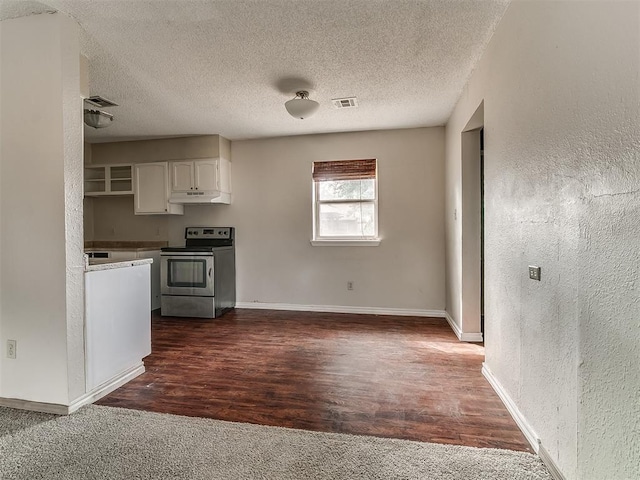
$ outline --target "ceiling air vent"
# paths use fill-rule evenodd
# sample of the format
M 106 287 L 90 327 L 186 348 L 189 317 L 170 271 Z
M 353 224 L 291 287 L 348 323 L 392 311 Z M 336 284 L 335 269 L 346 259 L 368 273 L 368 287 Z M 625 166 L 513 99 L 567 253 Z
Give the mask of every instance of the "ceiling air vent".
M 119 106 L 116 103 L 104 98 L 104 97 L 99 96 L 95 95 L 97 96 L 92 96 L 85 99 L 86 102 L 97 107 L 103 108 L 106 107 Z
M 349 108 L 353 108 L 358 106 L 357 98 L 355 97 L 350 97 L 346 98 L 332 99 L 332 102 L 335 108 L 338 109 Z

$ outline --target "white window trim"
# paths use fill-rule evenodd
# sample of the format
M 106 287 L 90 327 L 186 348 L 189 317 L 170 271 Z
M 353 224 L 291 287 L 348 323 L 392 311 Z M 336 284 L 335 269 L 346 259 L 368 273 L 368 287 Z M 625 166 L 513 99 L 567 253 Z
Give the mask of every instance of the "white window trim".
M 381 242 L 378 229 L 378 172 L 376 168 L 375 187 L 375 196 L 374 200 L 367 200 L 359 201 L 351 199 L 326 200 L 321 202 L 317 200 L 317 182 L 312 180 L 313 224 L 312 238 L 310 242 L 312 246 L 379 246 Z M 323 237 L 318 235 L 318 231 L 319 207 L 320 203 L 356 203 L 374 203 L 374 229 L 377 236 L 371 237 L 344 236 L 342 237 Z
M 331 239 L 311 240 L 311 246 L 337 246 L 341 247 L 350 246 L 361 246 L 372 247 L 379 246 L 381 242 L 381 238 L 377 238 L 373 239 L 352 240 L 344 239 Z

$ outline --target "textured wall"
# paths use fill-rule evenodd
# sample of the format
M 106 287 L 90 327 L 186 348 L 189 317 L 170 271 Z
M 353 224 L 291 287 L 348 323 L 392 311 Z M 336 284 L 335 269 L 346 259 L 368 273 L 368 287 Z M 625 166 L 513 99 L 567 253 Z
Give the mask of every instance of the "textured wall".
M 3 362 L 0 396 L 43 402 L 66 404 L 84 392 L 82 220 L 82 126 L 79 78 L 79 51 L 76 22 L 58 14 L 30 16 L 2 22 L 2 153 L 0 198 L 2 246 L 0 261 L 2 345 L 9 339 L 17 339 L 17 359 Z M 46 108 L 42 108 L 42 98 L 49 98 Z
M 65 235 L 65 252 L 66 274 L 65 280 L 66 298 L 66 327 L 68 390 L 69 403 L 85 394 L 84 303 L 84 248 L 83 207 L 83 160 L 84 156 L 82 99 L 80 95 L 88 91 L 88 74 L 83 68 L 84 61 L 80 54 L 79 46 L 78 25 L 73 19 L 59 14 L 62 79 L 62 88 L 63 158 L 64 221 Z
M 2 94 L 2 72 L 1 55 L 0 57 L 0 202 L 2 199 L 2 193 L 3 189 L 2 174 L 3 154 L 4 150 L 2 147 L 2 137 L 4 118 L 2 114 L 3 110 Z M 3 368 L 3 363 L 5 355 L 5 351 L 3 345 L 1 344 L 6 337 L 4 336 L 3 332 L 2 307 L 1 309 L 3 295 L 2 294 L 2 288 L 0 288 L 0 396 L 1 395 Z M 0 267 L 2 264 L 2 253 L 3 249 L 2 242 L 3 235 L 2 214 L 2 209 L 0 204 Z M 0 54 L 2 51 L 3 36 L 2 33 L 2 22 L 0 22 Z M 0 287 L 1 287 L 2 278 L 0 273 Z
M 460 294 L 460 221 L 453 220 L 453 210 L 461 206 L 460 132 L 483 98 L 485 116 L 486 294 L 486 362 L 568 479 L 623 479 L 640 477 L 639 421 L 640 417 L 640 325 L 638 279 L 640 221 L 640 117 L 639 113 L 640 7 L 639 2 L 516 2 L 509 7 L 447 125 L 447 174 L 448 307 Z M 542 282 L 534 282 L 526 276 L 529 263 L 542 266 Z
M 442 215 L 444 202 L 444 128 L 433 128 L 303 136 L 232 142 L 232 169 L 233 203 L 229 205 L 198 206 L 186 205 L 184 216 L 134 216 L 132 199 L 94 199 L 95 239 L 169 239 L 172 244 L 184 244 L 184 227 L 191 225 L 229 225 L 237 227 L 238 301 L 311 305 L 353 306 L 444 310 L 444 228 Z M 379 174 L 379 219 L 382 242 L 379 247 L 314 247 L 310 245 L 312 227 L 311 164 L 315 159 L 378 158 Z M 345 283 L 350 280 L 354 282 L 354 291 L 347 291 Z M 190 151 L 184 150 L 183 155 L 189 159 Z

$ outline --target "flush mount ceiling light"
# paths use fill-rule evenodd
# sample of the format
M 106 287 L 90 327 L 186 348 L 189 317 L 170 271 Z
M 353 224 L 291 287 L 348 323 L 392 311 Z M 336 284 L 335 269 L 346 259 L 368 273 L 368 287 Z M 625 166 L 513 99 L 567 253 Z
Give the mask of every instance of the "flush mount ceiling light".
M 84 121 L 87 125 L 97 129 L 100 128 L 104 128 L 110 125 L 113 120 L 113 115 L 103 111 L 98 110 L 94 110 L 84 109 Z
M 298 91 L 295 98 L 285 102 L 285 107 L 290 115 L 295 118 L 303 119 L 309 117 L 315 113 L 319 107 L 319 103 L 308 98 L 309 96 L 308 91 Z

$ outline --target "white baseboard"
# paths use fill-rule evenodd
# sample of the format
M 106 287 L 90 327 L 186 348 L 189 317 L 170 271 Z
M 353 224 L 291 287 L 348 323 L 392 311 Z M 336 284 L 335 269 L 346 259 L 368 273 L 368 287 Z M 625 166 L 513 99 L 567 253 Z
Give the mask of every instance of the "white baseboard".
M 494 390 L 500 398 L 531 446 L 537 454 L 539 450 L 539 440 L 537 435 L 528 423 L 523 415 L 519 410 L 515 403 L 499 382 L 493 375 L 487 365 L 483 362 L 482 372 L 484 376 L 488 381 Z
M 143 362 L 129 369 L 101 385 L 92 391 L 82 396 L 75 400 L 69 405 L 55 404 L 8 398 L 0 398 L 0 406 L 18 409 L 34 411 L 59 415 L 67 415 L 74 412 L 83 406 L 92 403 L 105 396 L 134 378 L 145 372 L 145 368 Z
M 562 473 L 554 461 L 541 443 L 539 446 L 538 455 L 549 471 L 554 479 L 555 480 L 566 480 L 565 476 Z
M 448 313 L 442 310 L 413 309 L 370 307 L 319 305 L 287 304 L 279 303 L 244 302 L 236 302 L 236 308 L 295 311 L 338 313 L 409 316 L 445 318 L 460 341 L 469 342 L 483 342 L 483 337 L 482 333 L 462 333 L 460 329 L 456 324 Z
M 445 312 L 445 318 L 460 341 L 467 342 L 472 342 L 474 343 L 483 342 L 483 333 L 463 333 L 460 328 L 448 312 Z
M 450 326 L 458 338 L 461 340 L 462 334 L 462 332 L 460 328 L 455 322 L 451 316 L 447 311 L 445 317 Z
M 35 411 L 45 413 L 60 415 L 64 415 L 68 414 L 68 406 L 59 404 L 46 403 L 2 397 L 0 400 L 0 406 L 17 409 Z
M 526 420 L 522 413 L 520 412 L 515 403 L 504 389 L 500 383 L 493 375 L 487 365 L 483 363 L 482 373 L 489 382 L 494 390 L 498 395 L 531 446 L 540 458 L 549 471 L 554 480 L 567 480 L 544 447 L 535 432 Z
M 296 311 L 339 313 L 364 314 L 383 315 L 411 316 L 444 318 L 446 314 L 443 310 L 411 309 L 372 307 L 343 306 L 321 305 L 310 305 L 294 304 L 272 303 L 246 302 L 236 302 L 236 308 Z
M 83 406 L 93 403 L 103 397 L 125 384 L 134 378 L 144 373 L 145 369 L 143 362 L 141 362 L 109 380 L 91 391 L 75 400 L 69 405 L 67 414 L 71 414 Z

